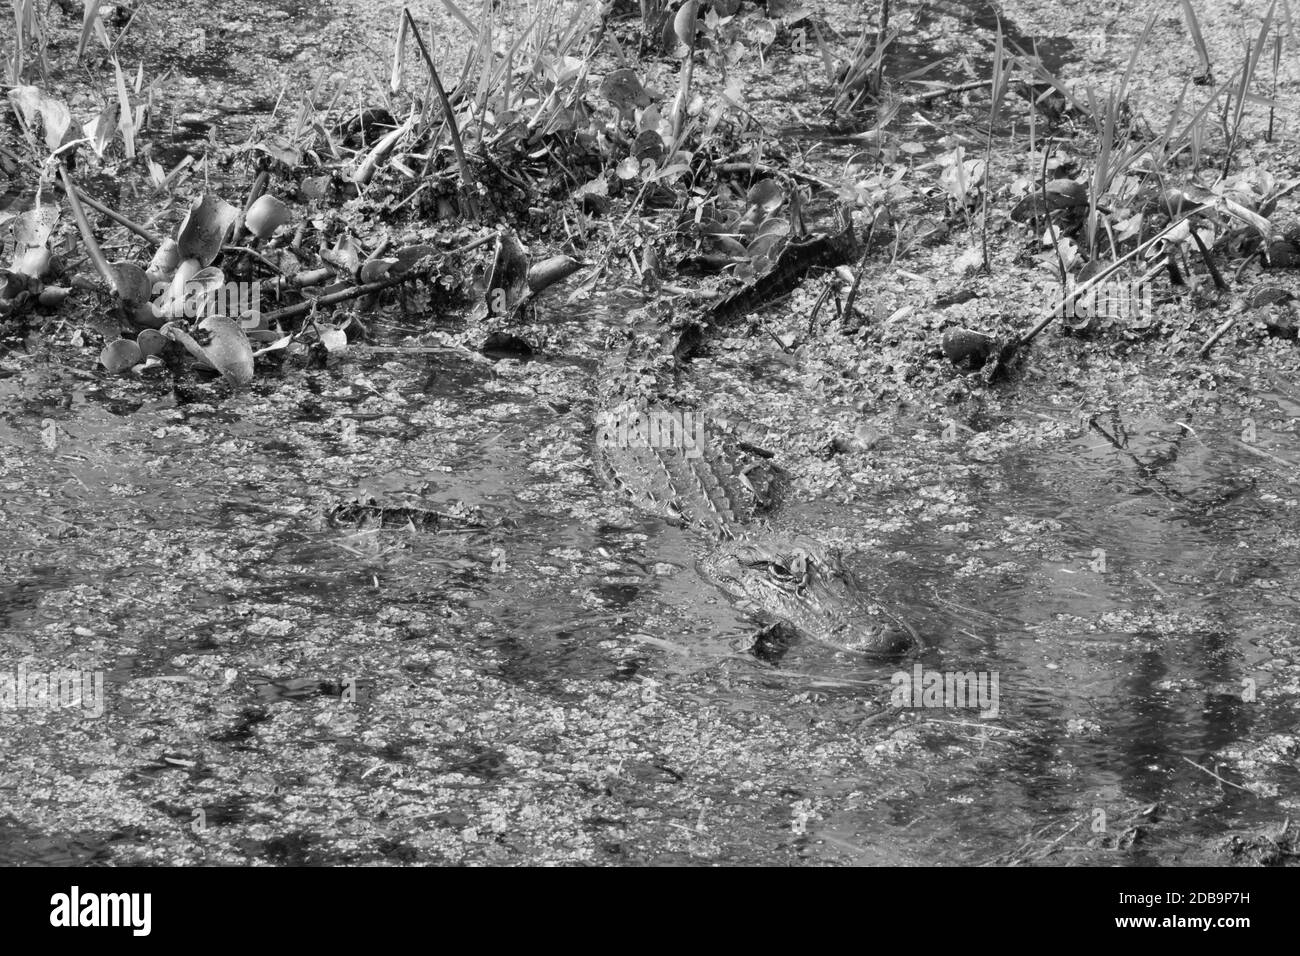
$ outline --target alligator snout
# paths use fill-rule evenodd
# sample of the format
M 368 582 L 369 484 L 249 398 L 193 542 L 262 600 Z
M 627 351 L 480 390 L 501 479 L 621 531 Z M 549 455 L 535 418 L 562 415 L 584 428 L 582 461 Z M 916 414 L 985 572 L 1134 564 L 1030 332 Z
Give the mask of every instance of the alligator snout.
M 894 658 L 912 655 L 923 649 L 924 643 L 917 632 L 906 624 L 869 622 L 860 620 L 844 622 L 823 637 L 826 643 L 852 653 L 862 654 L 872 658 Z
M 875 635 L 869 652 L 876 655 L 890 657 L 905 656 L 920 651 L 924 646 L 918 634 L 910 628 L 898 626 L 888 626 L 883 628 Z

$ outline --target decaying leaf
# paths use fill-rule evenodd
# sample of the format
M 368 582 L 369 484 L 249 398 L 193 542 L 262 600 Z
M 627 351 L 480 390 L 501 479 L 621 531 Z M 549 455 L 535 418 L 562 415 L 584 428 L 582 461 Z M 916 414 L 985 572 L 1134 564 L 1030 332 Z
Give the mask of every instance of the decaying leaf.
M 42 203 L 15 216 L 10 227 L 16 243 L 32 246 L 45 246 L 59 220 L 59 207 L 52 203 Z
M 9 97 L 27 126 L 35 129 L 37 118 L 41 121 L 46 146 L 52 153 L 65 143 L 72 121 L 69 109 L 63 101 L 51 96 L 36 86 L 18 86 L 9 91 Z

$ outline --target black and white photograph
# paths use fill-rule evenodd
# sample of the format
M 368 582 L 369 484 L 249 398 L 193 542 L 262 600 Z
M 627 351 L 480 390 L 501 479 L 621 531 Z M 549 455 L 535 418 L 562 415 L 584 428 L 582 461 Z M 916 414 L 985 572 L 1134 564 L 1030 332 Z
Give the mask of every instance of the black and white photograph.
M 1098 923 L 1228 932 L 1251 927 L 1250 898 L 1232 873 L 1295 865 L 1300 855 L 1300 12 L 1294 0 L 1051 3 L 1035 0 L 2 0 L 0 21 L 0 867 L 69 872 L 37 922 L 148 935 L 148 900 L 115 900 L 77 873 L 264 868 L 910 868 L 1184 870 L 1186 878 L 1119 882 L 1087 905 Z

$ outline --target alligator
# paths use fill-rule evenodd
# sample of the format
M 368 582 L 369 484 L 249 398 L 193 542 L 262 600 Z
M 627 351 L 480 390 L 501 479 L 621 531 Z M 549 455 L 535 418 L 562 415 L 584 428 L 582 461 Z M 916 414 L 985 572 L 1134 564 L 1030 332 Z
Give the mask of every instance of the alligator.
M 696 565 L 703 577 L 731 597 L 815 641 L 840 650 L 887 658 L 916 651 L 923 645 L 920 636 L 905 620 L 871 600 L 846 567 L 839 554 L 809 535 L 781 528 L 778 512 L 788 477 L 772 460 L 772 453 L 741 441 L 690 409 L 674 403 L 684 365 L 713 332 L 741 320 L 755 309 L 792 290 L 810 269 L 848 262 L 857 250 L 850 226 L 838 235 L 789 244 L 768 273 L 736 293 L 683 320 L 673 318 L 664 306 L 645 308 L 633 322 L 628 346 L 610 351 L 597 386 L 596 464 L 604 483 L 621 491 L 639 508 L 696 530 L 704 543 Z

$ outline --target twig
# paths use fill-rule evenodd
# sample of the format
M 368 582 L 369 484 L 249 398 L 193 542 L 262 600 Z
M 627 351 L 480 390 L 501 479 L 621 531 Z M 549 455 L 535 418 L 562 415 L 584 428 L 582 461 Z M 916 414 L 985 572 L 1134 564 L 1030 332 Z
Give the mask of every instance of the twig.
M 1199 350 L 1199 356 L 1203 358 L 1207 356 L 1220 339 L 1225 335 L 1235 322 L 1235 316 L 1231 316 L 1223 322 Z
M 308 299 L 298 304 L 264 314 L 263 319 L 269 322 L 295 317 L 312 311 L 317 308 L 328 306 L 369 294 L 379 292 L 403 282 L 425 277 L 423 272 L 407 272 L 399 275 L 356 286 L 333 293 Z
M 920 105 L 950 95 L 972 91 L 988 86 L 988 81 L 978 80 L 963 84 L 945 87 L 922 94 L 917 94 L 903 99 L 904 105 Z
M 1205 767 L 1184 756 L 1181 758 L 1186 762 L 1209 775 L 1224 784 L 1246 792 L 1254 794 L 1255 792 L 1246 787 L 1234 783 L 1229 781 Z

